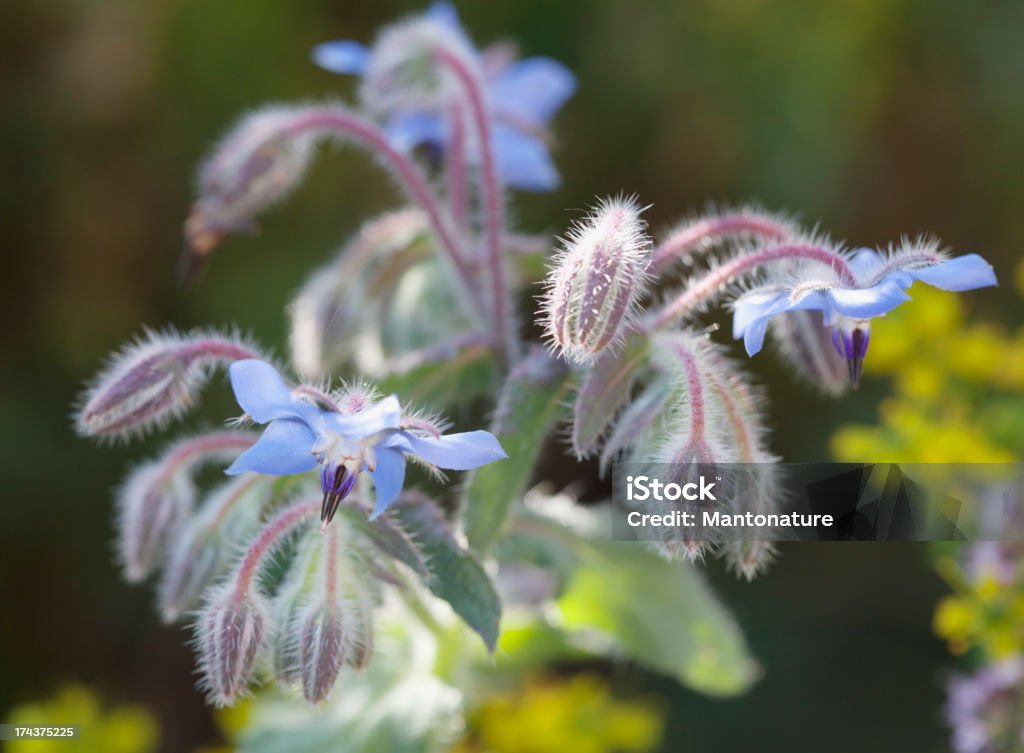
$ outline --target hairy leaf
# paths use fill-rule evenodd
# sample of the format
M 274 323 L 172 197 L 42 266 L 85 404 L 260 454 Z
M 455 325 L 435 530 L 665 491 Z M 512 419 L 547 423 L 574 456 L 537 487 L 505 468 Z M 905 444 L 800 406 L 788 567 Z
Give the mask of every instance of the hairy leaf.
M 463 491 L 462 510 L 466 534 L 472 549 L 479 552 L 486 550 L 497 536 L 513 502 L 521 499 L 532 475 L 537 458 L 547 435 L 563 413 L 563 404 L 569 388 L 567 371 L 562 363 L 556 361 L 543 350 L 537 349 L 522 362 L 510 376 L 499 399 L 493 431 L 498 437 L 510 458 L 477 469 L 471 475 Z
M 389 513 L 413 539 L 425 556 L 429 573 L 425 580 L 432 593 L 447 602 L 462 619 L 481 636 L 489 651 L 493 651 L 497 642 L 501 612 L 501 604 L 491 579 L 473 555 L 458 545 L 448 523 L 439 507 L 423 495 L 410 493 L 402 496 Z

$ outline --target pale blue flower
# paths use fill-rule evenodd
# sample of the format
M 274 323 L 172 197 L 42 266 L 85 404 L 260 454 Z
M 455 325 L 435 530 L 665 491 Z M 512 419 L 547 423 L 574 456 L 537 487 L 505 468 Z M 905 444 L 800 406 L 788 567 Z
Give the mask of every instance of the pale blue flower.
M 492 138 L 498 172 L 506 185 L 526 191 L 549 191 L 557 188 L 561 179 L 551 159 L 545 127 L 576 89 L 576 78 L 564 65 L 550 58 L 538 56 L 515 62 L 489 65 L 486 56 L 481 56 L 481 65 L 486 74 L 486 93 L 492 117 Z M 393 145 L 407 151 L 423 144 L 443 151 L 450 140 L 451 122 L 446 113 L 411 109 L 390 117 L 385 126 Z M 335 73 L 363 75 L 373 50 L 355 41 L 335 41 L 318 45 L 313 52 L 314 61 L 320 66 Z M 447 2 L 437 2 L 427 12 L 428 18 L 445 25 L 463 39 L 469 49 L 475 49 L 460 25 L 455 8 Z
M 916 280 L 943 290 L 962 291 L 997 285 L 992 266 L 976 253 L 945 260 L 932 251 L 912 248 L 886 256 L 869 249 L 861 249 L 850 258 L 848 263 L 854 282 L 844 281 L 831 270 L 821 275 L 822 266 L 814 263 L 803 263 L 798 274 L 784 283 L 765 285 L 743 295 L 734 302 L 733 334 L 736 339 L 742 338 L 748 355 L 753 356 L 761 350 L 769 320 L 775 316 L 799 310 L 822 311 L 824 325 L 833 328 L 833 342 L 839 354 L 847 360 L 851 384 L 857 385 L 870 336 L 869 319 L 885 314 L 911 298 L 906 291 Z
M 377 494 L 372 517 L 380 515 L 397 498 L 403 487 L 407 455 L 414 455 L 434 467 L 452 470 L 468 470 L 507 457 L 497 439 L 487 431 L 479 431 L 424 437 L 406 428 L 399 399 L 394 394 L 349 413 L 322 409 L 297 396 L 273 367 L 260 360 L 242 360 L 231 365 L 229 373 L 236 400 L 254 422 L 268 425 L 259 440 L 225 471 L 230 475 L 251 471 L 271 475 L 287 475 L 307 472 L 321 465 L 321 483 L 324 496 L 322 521 L 330 522 L 340 503 L 352 490 L 360 471 L 369 471 Z

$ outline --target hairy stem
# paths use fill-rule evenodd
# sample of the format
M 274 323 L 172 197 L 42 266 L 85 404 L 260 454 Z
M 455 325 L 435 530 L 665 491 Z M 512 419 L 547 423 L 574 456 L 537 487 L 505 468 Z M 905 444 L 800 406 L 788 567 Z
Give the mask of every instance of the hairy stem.
M 788 236 L 791 231 L 786 225 L 769 217 L 749 212 L 736 212 L 719 216 L 705 218 L 679 228 L 670 234 L 654 251 L 650 268 L 652 274 L 660 274 L 671 262 L 707 245 L 729 238 L 745 235 L 755 235 L 767 241 L 779 241 Z
M 459 277 L 464 291 L 471 301 L 475 301 L 472 272 L 468 264 L 458 235 L 452 225 L 451 219 L 442 206 L 421 170 L 405 155 L 393 147 L 379 127 L 363 118 L 337 108 L 320 108 L 310 110 L 298 118 L 287 130 L 287 135 L 294 137 L 307 132 L 333 133 L 360 143 L 390 166 L 409 195 L 427 214 L 432 230 L 440 245 Z
M 485 255 L 490 277 L 494 324 L 496 337 L 503 345 L 505 357 L 509 364 L 514 363 L 518 355 L 518 341 L 511 327 L 513 315 L 502 253 L 502 240 L 504 233 L 504 220 L 501 189 L 493 149 L 490 124 L 483 89 L 477 76 L 461 57 L 443 48 L 436 52 L 437 60 L 451 71 L 458 80 L 464 91 L 477 138 L 481 161 L 481 203 L 483 207 L 485 235 Z
M 164 482 L 181 469 L 208 454 L 232 450 L 244 451 L 253 445 L 258 437 L 253 433 L 225 431 L 204 435 L 184 441 L 175 446 L 164 460 L 160 479 Z
M 454 222 L 457 228 L 464 230 L 467 225 L 468 199 L 467 190 L 466 133 L 465 115 L 461 102 L 454 102 L 451 108 L 451 134 L 446 154 L 447 158 L 448 200 Z
M 803 243 L 784 243 L 765 247 L 743 254 L 712 270 L 704 276 L 690 283 L 681 295 L 653 314 L 647 326 L 651 330 L 664 328 L 713 297 L 727 284 L 767 263 L 795 259 L 806 259 L 816 261 L 826 265 L 836 272 L 845 284 L 854 285 L 855 281 L 852 271 L 844 259 L 830 250 L 813 244 Z
M 245 554 L 236 577 L 234 598 L 239 605 L 250 589 L 261 562 L 268 552 L 283 538 L 290 534 L 300 525 L 320 511 L 320 500 L 297 503 L 284 509 L 268 522 L 260 532 Z

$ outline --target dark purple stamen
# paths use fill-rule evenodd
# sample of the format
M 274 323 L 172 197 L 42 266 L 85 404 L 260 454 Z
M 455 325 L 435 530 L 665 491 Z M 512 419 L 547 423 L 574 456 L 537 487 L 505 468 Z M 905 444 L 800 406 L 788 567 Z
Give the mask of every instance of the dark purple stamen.
M 329 467 L 325 465 L 321 472 L 323 495 L 321 514 L 321 521 L 325 524 L 330 523 L 335 515 L 340 504 L 353 489 L 357 478 L 357 474 L 349 473 L 344 466 Z
M 847 361 L 848 375 L 851 386 L 857 389 L 863 370 L 863 361 L 869 344 L 870 334 L 868 330 L 856 326 L 851 332 L 839 327 L 832 332 L 832 340 L 837 353 Z

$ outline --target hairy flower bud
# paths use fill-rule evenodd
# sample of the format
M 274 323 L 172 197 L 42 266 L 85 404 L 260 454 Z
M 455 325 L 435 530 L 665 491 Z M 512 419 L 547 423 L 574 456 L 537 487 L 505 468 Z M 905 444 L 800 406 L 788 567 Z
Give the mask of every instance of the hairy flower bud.
M 211 702 L 218 706 L 226 706 L 234 703 L 245 690 L 251 680 L 258 656 L 263 646 L 267 623 L 267 607 L 262 596 L 250 588 L 240 592 L 232 579 L 217 591 L 198 615 L 195 625 L 195 634 L 203 675 L 203 682 Z
M 316 140 L 313 134 L 294 135 L 289 130 L 301 108 L 271 106 L 247 115 L 233 128 L 201 167 L 198 180 L 199 195 L 185 224 L 185 272 L 191 275 L 228 234 L 250 230 L 257 216 L 289 195 L 305 176 Z
M 183 524 L 191 510 L 194 496 L 194 488 L 185 474 L 177 473 L 167 474 L 159 462 L 150 462 L 132 472 L 118 494 L 118 553 L 128 580 L 134 582 L 141 581 L 150 573 L 163 555 L 172 536 Z
M 548 276 L 544 308 L 545 327 L 553 345 L 569 359 L 581 363 L 587 363 L 620 338 L 628 321 L 632 318 L 646 285 L 646 270 L 650 256 L 650 242 L 640 215 L 642 210 L 633 199 L 613 199 L 604 201 L 582 222 L 569 231 L 562 250 Z
M 445 67 L 439 64 L 437 57 L 441 52 L 459 59 L 466 68 L 479 74 L 474 52 L 465 36 L 449 25 L 429 16 L 418 16 L 385 28 L 378 37 L 371 51 L 360 89 L 360 98 L 365 108 L 373 114 L 385 116 L 400 112 L 441 110 L 459 92 L 458 82 Z
M 835 346 L 833 330 L 823 324 L 821 314 L 815 311 L 796 311 L 774 318 L 769 326 L 769 331 L 779 345 L 779 352 L 802 380 L 830 395 L 837 396 L 847 391 L 851 385 L 846 362 Z
M 193 332 L 187 333 L 146 331 L 141 338 L 114 355 L 107 366 L 87 389 L 82 400 L 82 406 L 75 417 L 77 431 L 82 436 L 126 439 L 163 425 L 187 412 L 207 379 L 211 365 L 229 363 L 238 359 L 259 357 L 252 348 L 235 337 L 215 333 Z

